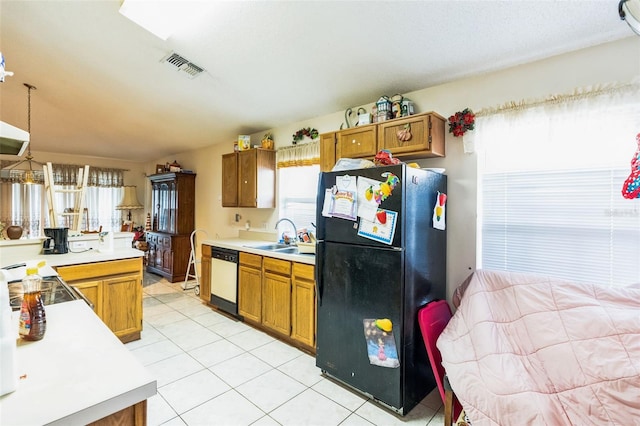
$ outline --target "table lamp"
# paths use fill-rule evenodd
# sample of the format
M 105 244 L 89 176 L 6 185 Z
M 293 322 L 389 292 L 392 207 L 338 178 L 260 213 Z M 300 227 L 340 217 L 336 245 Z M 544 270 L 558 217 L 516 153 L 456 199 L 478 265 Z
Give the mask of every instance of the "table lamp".
M 142 209 L 144 206 L 138 201 L 136 191 L 136 186 L 124 186 L 123 188 L 124 190 L 123 197 L 120 203 L 116 206 L 116 210 L 128 210 L 127 220 L 131 222 L 131 210 L 136 209 Z

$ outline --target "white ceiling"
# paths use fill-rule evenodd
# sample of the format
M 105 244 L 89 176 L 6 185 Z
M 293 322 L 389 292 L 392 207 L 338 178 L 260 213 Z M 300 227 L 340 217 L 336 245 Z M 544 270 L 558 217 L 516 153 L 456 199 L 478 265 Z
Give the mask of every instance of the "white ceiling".
M 630 36 L 632 31 L 617 17 L 617 0 L 579 1 L 364 1 L 318 1 L 202 2 L 193 20 L 184 24 L 165 42 L 119 14 L 120 0 L 84 1 L 0 1 L 0 49 L 5 57 L 7 70 L 16 73 L 0 84 L 1 120 L 27 129 L 27 91 L 24 82 L 37 86 L 32 95 L 32 150 L 145 161 L 237 138 L 237 134 L 248 134 L 374 102 L 380 95 L 410 92 L 463 77 L 507 67 Z M 173 50 L 207 71 L 193 79 L 162 64 L 160 60 Z M 198 2 L 182 1 L 195 9 Z

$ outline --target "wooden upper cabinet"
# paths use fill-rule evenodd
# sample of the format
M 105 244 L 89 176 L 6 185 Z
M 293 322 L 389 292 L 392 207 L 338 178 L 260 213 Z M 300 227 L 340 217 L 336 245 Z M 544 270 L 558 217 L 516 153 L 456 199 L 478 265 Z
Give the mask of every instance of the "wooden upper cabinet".
M 381 149 L 389 150 L 393 156 L 402 160 L 445 156 L 445 129 L 446 119 L 434 112 L 427 112 L 410 116 L 347 129 L 321 135 L 321 171 L 331 171 L 337 160 L 344 158 L 363 158 L 372 159 Z M 407 134 L 412 135 L 408 139 Z
M 338 132 L 337 137 L 337 141 L 335 159 L 346 158 L 373 157 L 377 152 L 377 128 L 375 124 L 360 126 Z
M 333 132 L 320 135 L 320 167 L 322 172 L 327 172 L 331 171 L 337 161 L 336 156 L 336 132 Z
M 237 153 L 233 153 L 222 155 L 222 207 L 238 207 L 238 158 Z
M 441 116 L 433 112 L 425 113 L 387 121 L 378 124 L 378 146 L 380 150 L 384 149 L 388 150 L 395 156 L 406 158 L 445 157 L 444 133 L 445 129 L 445 119 Z
M 223 155 L 222 206 L 227 207 L 275 208 L 275 151 L 257 148 Z M 233 169 L 234 159 L 236 164 L 235 173 Z M 233 181 L 234 177 L 236 183 L 234 188 Z

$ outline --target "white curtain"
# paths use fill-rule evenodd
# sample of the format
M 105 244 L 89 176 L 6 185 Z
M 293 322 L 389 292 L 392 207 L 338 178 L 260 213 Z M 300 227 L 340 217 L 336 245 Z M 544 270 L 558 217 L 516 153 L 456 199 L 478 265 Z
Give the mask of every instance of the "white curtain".
M 546 274 L 572 280 L 618 285 L 640 282 L 640 199 L 629 200 L 622 197 L 623 182 L 631 171 L 630 163 L 636 148 L 635 136 L 640 132 L 640 88 L 636 83 L 623 86 L 586 89 L 537 101 L 510 105 L 477 114 L 475 137 L 478 153 L 478 191 L 479 233 L 478 261 L 482 268 Z
M 276 154 L 278 173 L 279 218 L 290 218 L 299 229 L 306 228 L 315 232 L 311 224 L 315 222 L 316 206 L 316 197 L 318 181 L 320 156 L 320 141 L 315 141 L 279 149 Z
M 104 231 L 115 230 L 119 232 L 122 212 L 115 209 L 122 197 L 123 189 L 123 169 L 90 167 L 85 206 L 85 210 L 82 215 L 81 230 L 97 231 L 101 226 Z M 33 184 L 29 185 L 4 180 L 0 184 L 0 221 L 6 225 L 20 225 L 25 229 L 23 236 L 34 237 L 40 236 L 42 228 L 51 226 L 46 204 L 43 184 Z M 54 183 L 61 189 L 71 189 L 77 181 L 77 175 L 79 168 L 84 166 L 60 164 L 53 164 Z M 74 206 L 74 194 L 56 193 L 56 203 L 59 210 Z M 60 226 L 70 226 L 70 224 L 62 222 Z

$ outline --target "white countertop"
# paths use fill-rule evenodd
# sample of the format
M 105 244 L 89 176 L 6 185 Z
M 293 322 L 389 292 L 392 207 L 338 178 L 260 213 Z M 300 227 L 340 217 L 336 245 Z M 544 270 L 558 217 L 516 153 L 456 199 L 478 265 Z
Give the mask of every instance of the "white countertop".
M 0 397 L 0 423 L 8 425 L 28 425 L 57 424 L 64 425 L 87 424 L 142 401 L 156 394 L 157 382 L 151 375 L 95 314 L 84 301 L 79 300 L 46 306 L 47 330 L 43 340 L 30 343 L 19 338 L 16 354 L 17 374 L 25 377 L 19 380 L 16 391 Z
M 102 252 L 93 249 L 88 251 L 79 253 L 53 254 L 44 255 L 40 254 L 28 256 L 21 254 L 13 255 L 7 252 L 3 252 L 0 261 L 0 267 L 11 265 L 24 262 L 28 260 L 45 260 L 47 265 L 53 267 L 105 261 L 116 260 L 140 257 L 144 256 L 144 252 L 133 248 L 118 248 L 111 252 Z
M 270 243 L 269 241 L 259 240 L 253 240 L 237 238 L 227 239 L 203 240 L 202 243 L 207 245 L 241 251 L 264 256 L 301 263 L 315 265 L 315 255 L 307 254 L 300 254 L 280 253 L 276 251 L 256 249 L 250 246 L 264 245 Z

